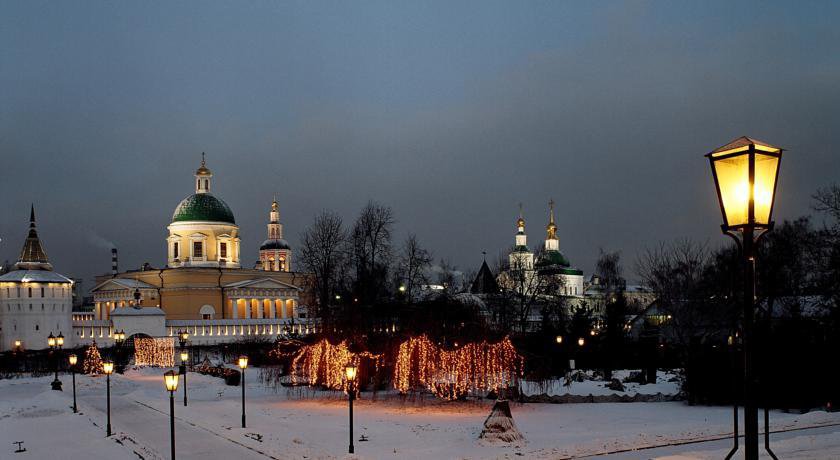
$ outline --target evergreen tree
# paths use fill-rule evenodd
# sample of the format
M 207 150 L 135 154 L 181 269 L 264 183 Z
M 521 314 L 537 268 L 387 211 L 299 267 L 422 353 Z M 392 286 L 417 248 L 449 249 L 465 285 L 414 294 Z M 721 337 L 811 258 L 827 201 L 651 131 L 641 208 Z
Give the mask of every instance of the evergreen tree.
M 83 372 L 86 374 L 101 374 L 103 371 L 103 364 L 100 353 L 95 341 L 86 349 L 85 358 L 83 364 Z

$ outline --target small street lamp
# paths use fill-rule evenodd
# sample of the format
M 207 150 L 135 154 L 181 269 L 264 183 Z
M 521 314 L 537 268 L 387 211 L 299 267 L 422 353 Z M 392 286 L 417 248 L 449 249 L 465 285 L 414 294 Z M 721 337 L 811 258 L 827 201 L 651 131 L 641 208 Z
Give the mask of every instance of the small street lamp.
M 773 227 L 772 215 L 780 163 L 784 149 L 743 136 L 707 154 L 710 163 L 723 220 L 721 227 L 723 233 L 733 238 L 741 250 L 745 283 L 743 309 L 742 341 L 744 361 L 744 443 L 746 460 L 758 460 L 758 410 L 755 398 L 755 378 L 753 368 L 753 340 L 755 289 L 755 248 L 760 237 Z M 766 447 L 769 452 L 769 441 L 765 435 Z
M 180 348 L 185 348 L 190 335 L 188 331 L 187 330 L 183 330 L 179 332 L 179 336 Z
M 178 374 L 171 370 L 164 373 L 164 381 L 166 389 L 170 392 L 170 433 L 171 455 L 171 459 L 175 460 L 175 423 L 174 414 L 175 410 L 174 399 L 174 393 L 176 392 L 178 385 Z
M 238 365 L 241 370 L 241 376 L 242 398 L 242 428 L 246 428 L 245 398 L 245 370 L 248 364 L 248 357 L 243 355 L 238 358 Z
M 583 347 L 585 344 L 585 339 L 583 337 L 579 337 L 581 338 L 578 338 L 577 343 L 579 347 Z
M 114 363 L 111 361 L 104 361 L 103 364 L 103 371 L 106 375 L 106 385 L 107 407 L 107 414 L 106 437 L 110 437 L 112 435 L 111 424 L 111 414 L 110 391 L 110 376 L 113 372 L 114 368 Z
M 73 397 L 73 412 L 77 414 L 76 386 L 75 381 L 75 366 L 77 365 L 78 359 L 77 354 L 69 354 L 68 360 L 70 367 L 72 377 Z
M 346 366 L 345 370 L 347 381 L 347 387 L 349 407 L 349 451 L 350 455 L 354 453 L 353 434 L 353 401 L 355 397 L 357 374 L 357 367 L 352 364 Z
M 556 343 L 558 344 L 562 344 L 563 342 L 563 336 L 561 335 L 557 335 L 555 339 Z
M 125 342 L 125 334 L 123 330 L 118 331 L 114 332 L 113 337 L 115 342 L 116 354 L 115 359 L 118 372 L 123 373 L 122 347 Z
M 60 332 L 58 337 L 54 336 L 51 331 L 47 340 L 54 363 L 55 377 L 51 384 L 51 389 L 58 391 L 62 391 L 62 384 L 58 377 L 58 370 L 59 366 L 58 357 L 58 350 L 63 346 L 64 338 Z
M 184 398 L 184 406 L 187 406 L 187 366 L 186 364 L 189 358 L 189 354 L 186 350 L 180 351 L 180 356 L 181 362 L 179 370 L 183 376 L 184 384 L 183 388 Z
M 14 343 L 14 347 L 18 352 L 22 347 L 22 342 L 19 340 L 15 340 Z

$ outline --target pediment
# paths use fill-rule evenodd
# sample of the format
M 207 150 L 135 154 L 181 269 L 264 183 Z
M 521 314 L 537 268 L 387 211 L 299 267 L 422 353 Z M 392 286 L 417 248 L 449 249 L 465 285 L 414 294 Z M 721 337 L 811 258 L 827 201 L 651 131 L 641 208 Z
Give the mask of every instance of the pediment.
M 140 288 L 138 289 L 158 289 L 154 286 L 144 282 L 132 279 L 118 278 L 113 278 L 102 282 L 93 288 L 90 292 L 100 292 L 120 290 Z
M 225 288 L 230 288 L 235 289 L 239 288 L 256 289 L 290 289 L 301 290 L 301 288 L 297 286 L 279 281 L 269 278 L 261 278 L 259 279 L 254 279 L 241 281 L 225 285 Z

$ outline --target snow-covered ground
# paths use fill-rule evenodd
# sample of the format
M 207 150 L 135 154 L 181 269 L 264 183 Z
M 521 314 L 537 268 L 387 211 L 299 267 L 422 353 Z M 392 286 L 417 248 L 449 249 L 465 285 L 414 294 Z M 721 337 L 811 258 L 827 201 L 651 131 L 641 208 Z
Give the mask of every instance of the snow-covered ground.
M 550 396 L 567 394 L 585 396 L 589 395 L 598 396 L 603 396 L 614 394 L 621 396 L 626 395 L 632 396 L 637 394 L 652 395 L 658 394 L 669 395 L 677 395 L 681 389 L 676 373 L 660 371 L 657 376 L 657 383 L 642 385 L 638 383 L 624 382 L 625 391 L 615 391 L 607 388 L 608 382 L 589 379 L 593 376 L 591 371 L 580 371 L 589 378 L 581 382 L 572 380 L 567 387 L 563 379 L 540 382 L 522 381 L 520 385 L 524 395 L 546 394 Z M 623 382 L 628 377 L 632 371 L 626 370 L 618 370 L 613 373 L 613 377 Z
M 379 394 L 374 402 L 368 393 L 354 403 L 356 457 L 348 456 L 347 401 L 335 393 L 316 393 L 317 399 L 300 399 L 301 389 L 275 391 L 258 383 L 258 369 L 247 370 L 247 429 L 241 429 L 240 387 L 226 387 L 221 379 L 190 373 L 188 377 L 189 407 L 183 407 L 180 388 L 176 398 L 176 446 L 178 459 L 215 459 L 407 458 L 440 459 L 529 458 L 557 459 L 725 436 L 731 431 L 731 409 L 726 407 L 691 407 L 682 403 L 512 404 L 513 419 L 528 441 L 517 447 L 483 446 L 477 439 L 492 402 L 445 402 L 426 397 L 422 403 Z M 72 414 L 71 377 L 62 375 L 65 392 L 50 391 L 50 377 L 0 380 L 0 458 L 127 459 L 163 459 L 169 457 L 168 394 L 163 387 L 162 370 L 149 368 L 112 376 L 112 424 L 115 436 L 105 439 L 105 377 L 77 376 L 80 414 Z M 838 452 L 840 440 L 840 428 L 813 436 L 806 432 L 778 443 L 777 450 L 804 458 L 826 458 L 825 452 Z M 840 413 L 811 412 L 803 415 L 773 412 L 770 419 L 773 430 L 840 423 Z M 667 452 L 679 459 L 721 458 L 720 451 L 704 451 L 702 444 L 690 444 Z M 27 453 L 13 454 L 13 441 L 24 441 Z

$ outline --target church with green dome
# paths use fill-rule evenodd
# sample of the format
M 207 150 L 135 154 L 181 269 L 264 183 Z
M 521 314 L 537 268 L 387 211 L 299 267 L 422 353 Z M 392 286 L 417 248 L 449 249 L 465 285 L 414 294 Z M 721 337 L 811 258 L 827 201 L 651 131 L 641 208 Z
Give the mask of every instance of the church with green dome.
M 509 255 L 509 268 L 499 275 L 499 285 L 505 288 L 515 290 L 525 294 L 530 294 L 537 290 L 541 293 L 568 296 L 583 296 L 584 292 L 583 271 L 573 267 L 568 259 L 560 250 L 554 214 L 554 203 L 552 199 L 549 203 L 549 222 L 546 228 L 546 237 L 543 249 L 536 254 L 527 246 L 527 236 L 525 232 L 525 220 L 522 214 L 521 205 L 513 249 Z

